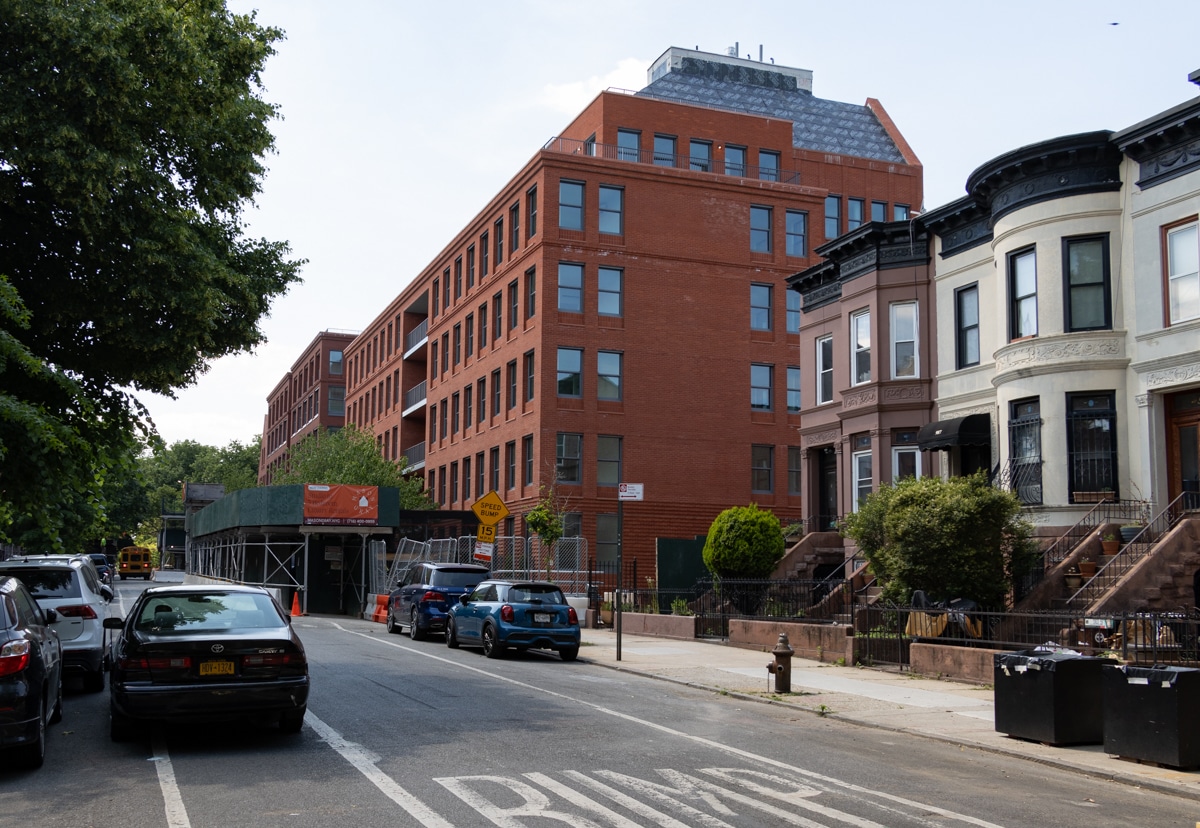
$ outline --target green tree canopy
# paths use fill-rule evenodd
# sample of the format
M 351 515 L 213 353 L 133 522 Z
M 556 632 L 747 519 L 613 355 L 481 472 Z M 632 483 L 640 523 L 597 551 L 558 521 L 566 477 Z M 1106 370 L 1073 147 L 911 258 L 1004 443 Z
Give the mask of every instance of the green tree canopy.
M 861 502 L 858 511 L 846 516 L 844 534 L 856 542 L 882 586 L 884 598 L 902 603 L 910 601 L 914 590 L 924 590 L 933 600 L 971 599 L 986 607 L 1003 607 L 1014 578 L 1027 572 L 1036 554 L 1031 525 L 1021 517 L 1021 504 L 1014 494 L 991 486 L 983 473 L 945 480 L 936 477 L 908 478 L 873 493 Z
M 349 425 L 339 430 L 319 432 L 308 435 L 290 450 L 286 465 L 278 470 L 271 481 L 273 485 L 304 484 L 314 483 L 395 487 L 400 490 L 400 509 L 433 509 L 435 505 L 425 492 L 422 477 L 404 473 L 408 462 L 404 459 L 398 464 L 382 456 L 370 431 Z
M 0 271 L 8 278 L 0 289 L 0 438 L 0 534 L 32 544 L 59 546 L 105 521 L 105 479 L 130 472 L 148 422 L 133 393 L 145 390 L 169 395 L 194 382 L 214 358 L 250 349 L 264 340 L 259 325 L 271 302 L 297 280 L 301 261 L 289 260 L 287 244 L 245 237 L 242 211 L 260 188 L 264 155 L 274 148 L 268 124 L 278 113 L 260 97 L 260 73 L 282 32 L 257 25 L 254 15 L 233 15 L 220 0 L 92 0 L 0 0 Z
M 733 507 L 720 513 L 711 524 L 702 553 L 705 565 L 716 578 L 767 578 L 784 554 L 784 541 L 781 525 L 777 517 L 769 511 L 759 510 L 755 503 L 745 507 Z

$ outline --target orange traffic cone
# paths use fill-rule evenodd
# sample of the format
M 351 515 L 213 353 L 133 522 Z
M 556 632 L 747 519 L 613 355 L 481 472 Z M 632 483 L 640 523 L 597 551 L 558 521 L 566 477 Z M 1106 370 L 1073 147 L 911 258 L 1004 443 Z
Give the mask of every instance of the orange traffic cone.
M 290 615 L 293 617 L 301 617 L 303 614 L 301 610 L 297 591 L 293 595 L 293 600 Z

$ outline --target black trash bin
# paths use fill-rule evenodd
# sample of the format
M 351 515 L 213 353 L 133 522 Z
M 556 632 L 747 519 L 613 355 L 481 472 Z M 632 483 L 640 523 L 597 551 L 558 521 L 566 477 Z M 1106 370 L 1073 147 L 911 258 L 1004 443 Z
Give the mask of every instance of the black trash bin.
M 994 659 L 994 714 L 996 731 L 1020 738 L 1056 745 L 1081 744 L 1099 744 L 1104 741 L 1101 667 L 1116 664 L 1112 659 L 1097 658 L 1070 652 L 1043 652 L 1033 650 L 1024 652 L 995 654 Z
M 1103 669 L 1104 750 L 1108 754 L 1181 768 L 1200 767 L 1200 669 L 1191 667 L 1115 665 Z

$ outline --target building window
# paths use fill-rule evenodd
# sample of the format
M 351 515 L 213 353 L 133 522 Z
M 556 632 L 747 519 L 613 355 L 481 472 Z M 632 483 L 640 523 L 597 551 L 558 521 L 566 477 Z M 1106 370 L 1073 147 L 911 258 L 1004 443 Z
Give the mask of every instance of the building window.
M 917 302 L 895 303 L 891 307 L 891 341 L 892 379 L 916 378 L 920 375 L 917 350 L 918 312 Z
M 508 441 L 505 445 L 505 477 L 506 489 L 513 489 L 516 485 L 516 445 L 515 441 Z
M 582 434 L 559 432 L 556 437 L 556 478 L 558 482 L 567 483 L 581 483 L 582 453 Z
M 493 418 L 498 417 L 501 413 L 502 393 L 500 369 L 496 369 L 491 373 L 492 389 L 492 414 Z
M 328 357 L 328 372 L 330 376 L 342 376 L 344 368 L 344 362 L 343 351 L 339 350 L 330 350 Z
M 523 485 L 528 486 L 533 485 L 534 479 L 535 464 L 534 457 L 534 440 L 533 435 L 525 435 L 522 440 Z
M 623 129 L 619 129 L 617 133 L 617 159 L 623 161 L 636 162 L 640 160 L 640 133 L 636 131 Z
M 602 316 L 610 316 L 619 317 L 623 315 L 623 270 L 615 268 L 598 267 L 597 286 L 598 314 Z
M 510 254 L 515 255 L 520 245 L 519 219 L 520 207 L 518 202 L 511 207 L 509 216 L 510 224 Z
M 487 493 L 485 483 L 486 470 L 485 463 L 485 457 L 483 452 L 478 452 L 475 456 L 476 492 L 476 497 L 482 497 Z
M 760 180 L 777 181 L 780 179 L 780 154 L 773 151 L 759 150 L 759 176 Z
M 696 140 L 690 140 L 690 148 L 689 165 L 691 170 L 696 171 L 711 172 L 711 162 L 712 146 L 711 142 Z
M 441 373 L 443 375 L 450 369 L 450 351 L 449 332 L 442 334 L 441 341 L 442 352 Z
M 449 436 L 448 427 L 448 419 L 449 407 L 445 398 L 443 398 L 440 404 L 440 417 L 439 438 L 444 440 Z
M 617 486 L 621 481 L 621 458 L 622 438 L 618 436 L 597 436 L 597 478 L 596 482 L 598 486 Z
M 433 310 L 432 314 L 435 318 L 439 315 L 440 309 L 440 288 L 441 282 L 439 278 L 433 278 L 432 285 Z
M 751 488 L 754 493 L 773 493 L 773 457 L 774 447 L 766 445 L 751 445 Z
M 524 372 L 525 400 L 530 401 L 534 399 L 535 393 L 535 356 L 534 351 L 528 351 L 523 357 Z
M 485 231 L 480 237 L 479 243 L 480 269 L 480 281 L 486 278 L 489 272 L 489 234 Z
M 584 227 L 584 183 L 564 180 L 560 182 L 559 203 L 559 225 L 561 229 L 582 231 Z
M 475 332 L 475 318 L 473 313 L 467 315 L 464 323 L 465 341 L 465 350 L 468 357 L 472 356 L 474 352 Z
M 468 430 L 474 422 L 473 416 L 474 412 L 473 406 L 474 392 L 472 385 L 467 385 L 464 390 L 463 395 L 463 419 L 464 433 Z
M 437 420 L 438 407 L 436 403 L 430 405 L 429 423 L 430 427 L 429 436 L 429 441 L 431 444 L 437 442 L 437 430 L 438 418 Z
M 513 280 L 508 286 L 509 308 L 509 320 L 508 327 L 509 331 L 516 330 L 519 326 L 520 317 L 519 312 L 519 284 L 517 280 Z
M 856 229 L 864 224 L 865 212 L 865 204 L 863 199 L 857 198 L 849 198 L 847 202 L 847 229 L 850 230 Z
M 497 267 L 502 263 L 504 252 L 503 218 L 496 220 L 494 224 L 494 243 L 495 263 Z
M 871 201 L 871 221 L 883 223 L 887 221 L 887 202 Z
M 829 335 L 818 339 L 816 343 L 816 373 L 817 377 L 816 394 L 816 401 L 818 405 L 828 403 L 833 400 L 833 336 Z
M 786 210 L 786 255 L 792 257 L 805 257 L 807 253 L 807 213 L 793 210 Z
M 455 324 L 453 328 L 453 364 L 456 366 L 461 363 L 461 354 L 462 348 L 461 333 L 461 324 Z
M 449 467 L 450 474 L 449 491 L 449 502 L 454 503 L 458 501 L 459 483 L 459 467 L 457 462 L 452 462 Z
M 517 367 L 516 360 L 511 360 L 506 364 L 507 384 L 507 409 L 512 411 L 517 405 L 518 399 L 518 388 Z
M 796 496 L 802 494 L 802 450 L 798 447 L 788 447 L 787 453 L 788 465 L 788 478 L 787 482 L 789 495 Z
M 460 416 L 460 394 L 456 391 L 451 398 L 451 434 L 459 434 Z
M 898 204 L 893 204 L 893 221 L 906 221 L 910 219 L 910 209 L 908 205 Z
M 1009 480 L 1011 489 L 1015 491 L 1020 501 L 1026 505 L 1042 503 L 1042 467 L 1040 401 L 1036 399 L 1017 401 L 1010 404 L 1009 435 Z
M 956 367 L 960 369 L 980 364 L 980 342 L 978 292 L 978 286 L 973 284 L 955 291 Z
M 503 322 L 503 292 L 498 292 L 494 294 L 492 301 L 493 307 L 493 330 L 494 344 L 499 342 L 501 336 L 504 329 Z
M 1010 308 L 1010 341 L 1038 334 L 1036 262 L 1034 248 L 1011 254 L 1008 258 Z
M 871 350 L 870 311 L 861 311 L 851 315 L 851 343 L 852 385 L 864 384 L 871 381 Z
M 827 241 L 835 238 L 840 235 L 841 219 L 841 201 L 840 196 L 833 195 L 825 197 L 825 237 Z
M 536 312 L 536 272 L 535 268 L 531 268 L 525 273 L 526 285 L 526 319 L 533 318 Z
M 622 353 L 609 351 L 597 351 L 597 398 L 605 400 L 622 400 Z
M 1167 263 L 1169 323 L 1176 324 L 1200 317 L 1200 239 L 1197 234 L 1200 224 L 1193 222 L 1166 230 L 1166 255 Z
M 344 416 L 345 412 L 345 386 L 328 386 L 328 393 L 327 408 L 329 416 L 336 417 Z
M 479 308 L 479 342 L 480 352 L 487 345 L 488 337 L 488 312 L 487 303 L 482 303 Z
M 1075 493 L 1090 492 L 1106 492 L 1115 499 L 1118 491 L 1116 429 L 1116 414 L 1113 392 L 1069 394 L 1067 398 L 1067 443 L 1071 502 L 1077 502 Z
M 475 247 L 472 245 L 467 248 L 467 263 L 466 267 L 467 277 L 467 285 L 468 289 L 472 288 L 475 283 Z
M 557 392 L 559 397 L 582 397 L 581 376 L 583 351 L 579 349 L 559 347 L 557 353 Z
M 725 174 L 733 176 L 744 176 L 746 173 L 746 148 L 744 147 L 726 145 L 724 152 L 725 166 Z
M 750 248 L 751 252 L 770 253 L 772 249 L 772 208 L 759 206 L 750 206 Z
M 786 368 L 787 374 L 787 409 L 788 413 L 799 413 L 801 406 L 801 368 L 794 366 L 790 366 Z
M 1063 239 L 1063 245 L 1066 303 L 1066 331 L 1102 330 L 1111 328 L 1110 283 L 1108 248 L 1108 235 L 1094 237 Z
M 465 504 L 471 500 L 472 474 L 472 460 L 470 456 L 462 458 L 462 499 Z
M 439 467 L 438 482 L 438 500 L 439 504 L 444 505 L 448 502 L 446 489 L 447 487 L 447 471 L 445 466 Z
M 865 499 L 872 491 L 872 455 L 869 436 L 862 435 L 852 438 L 852 444 L 859 450 L 853 451 L 851 455 L 852 485 L 852 511 L 857 512 Z M 866 449 L 862 449 L 865 442 Z
M 771 285 L 753 284 L 750 287 L 750 326 L 752 330 L 764 330 L 768 331 L 772 329 L 772 300 L 773 290 Z
M 491 448 L 489 453 L 490 465 L 490 479 L 492 491 L 499 491 L 500 487 L 500 448 L 497 446 Z
M 527 209 L 528 227 L 527 231 L 530 238 L 536 235 L 537 231 L 537 187 L 530 189 L 527 193 Z
M 563 312 L 582 313 L 583 283 L 583 265 L 579 264 L 560 262 L 558 266 L 558 310 Z
M 454 297 L 456 301 L 462 296 L 463 290 L 463 261 L 461 256 L 455 258 L 454 269 Z
M 671 167 L 676 166 L 676 141 L 675 137 L 662 135 L 655 135 L 654 140 L 654 153 L 653 162 L 655 165 Z
M 601 186 L 598 188 L 599 200 L 599 232 L 604 234 L 617 235 L 623 235 L 623 197 L 624 191 L 621 187 Z
M 892 452 L 893 483 L 909 477 L 917 478 L 921 477 L 921 453 L 916 446 L 894 446 Z
M 585 155 L 592 157 L 596 156 L 596 135 L 594 133 L 586 139 L 584 143 L 584 147 Z
M 448 266 L 443 273 L 443 306 L 444 310 L 449 311 L 451 304 L 451 280 L 450 276 L 451 272 Z
M 772 407 L 772 384 L 773 366 L 761 364 L 751 364 L 751 409 L 758 411 L 770 411 Z
M 801 303 L 802 297 L 799 292 L 792 290 L 785 290 L 786 304 L 786 327 L 787 333 L 798 334 L 800 329 L 801 315 Z
M 611 564 L 615 564 L 617 560 L 617 552 L 619 545 L 618 523 L 616 514 L 596 514 L 596 562 L 603 562 Z
M 477 412 L 478 422 L 482 423 L 486 420 L 487 412 L 487 381 L 486 377 L 480 377 L 477 383 Z

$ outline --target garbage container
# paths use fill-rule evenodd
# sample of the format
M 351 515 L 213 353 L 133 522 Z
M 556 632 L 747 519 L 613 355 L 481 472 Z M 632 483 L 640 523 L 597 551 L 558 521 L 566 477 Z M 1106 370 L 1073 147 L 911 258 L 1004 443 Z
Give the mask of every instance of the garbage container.
M 1200 767 L 1200 669 L 1192 667 L 1116 665 L 1103 668 L 1104 751 L 1108 754 L 1181 768 Z
M 994 714 L 996 731 L 1016 737 L 1055 745 L 1078 744 L 1099 744 L 1104 742 L 1101 667 L 1115 664 L 1114 660 L 1080 655 L 1072 652 L 1044 652 L 1032 650 L 1014 653 L 1002 653 L 994 655 Z

